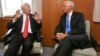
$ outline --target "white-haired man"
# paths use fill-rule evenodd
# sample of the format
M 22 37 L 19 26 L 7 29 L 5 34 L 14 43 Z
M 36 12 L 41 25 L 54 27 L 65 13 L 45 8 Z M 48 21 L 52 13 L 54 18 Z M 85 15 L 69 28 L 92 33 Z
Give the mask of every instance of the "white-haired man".
M 39 20 L 39 16 L 36 12 L 33 16 L 33 14 L 30 14 L 31 10 L 30 5 L 27 3 L 23 3 L 25 4 L 22 4 L 21 8 L 23 12 L 21 15 L 19 10 L 17 11 L 16 12 L 16 13 L 13 20 L 10 22 L 9 22 L 8 26 L 9 30 L 11 28 L 13 28 L 14 34 L 15 32 L 15 37 L 14 38 L 9 44 L 9 46 L 4 55 L 5 56 L 17 56 L 18 51 L 21 45 L 22 45 L 22 51 L 21 56 L 30 56 L 30 52 L 33 46 L 33 43 L 35 40 L 37 32 L 41 27 L 40 18 Z
M 72 1 L 65 1 L 63 5 L 63 9 L 64 13 L 61 17 L 61 19 L 57 27 L 56 26 L 55 34 L 56 40 L 59 40 L 60 41 L 59 45 L 56 50 L 54 54 L 52 55 L 55 56 L 71 56 L 72 52 L 72 50 L 78 48 L 82 49 L 86 48 L 91 47 L 88 37 L 86 33 L 85 28 L 86 27 L 85 24 L 85 19 L 83 14 L 82 13 L 73 11 L 75 5 L 74 4 Z

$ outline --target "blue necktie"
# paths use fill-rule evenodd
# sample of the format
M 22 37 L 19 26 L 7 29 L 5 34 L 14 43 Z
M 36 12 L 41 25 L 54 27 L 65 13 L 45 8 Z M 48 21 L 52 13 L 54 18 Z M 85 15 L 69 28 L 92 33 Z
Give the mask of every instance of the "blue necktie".
M 71 31 L 69 19 L 69 15 L 67 15 L 66 18 L 66 33 L 70 32 Z

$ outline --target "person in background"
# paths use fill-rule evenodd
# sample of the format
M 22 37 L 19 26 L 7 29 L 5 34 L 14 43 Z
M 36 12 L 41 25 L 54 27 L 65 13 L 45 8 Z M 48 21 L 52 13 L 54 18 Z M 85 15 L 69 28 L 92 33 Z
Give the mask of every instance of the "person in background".
M 42 25 L 41 24 L 41 19 L 40 19 L 38 14 L 36 12 L 34 15 L 30 13 L 31 11 L 30 5 L 27 3 L 23 3 L 25 4 L 22 4 L 21 8 L 23 13 L 21 15 L 19 9 L 18 12 L 17 10 L 13 20 L 12 21 L 8 23 L 8 29 L 14 28 L 13 29 L 14 33 L 16 33 L 14 38 L 9 44 L 9 46 L 4 55 L 5 56 L 17 56 L 18 51 L 21 45 L 22 45 L 22 51 L 21 56 L 30 56 L 30 52 L 33 46 L 33 44 L 35 40 L 36 37 L 35 36 L 38 30 L 40 30 Z
M 60 21 L 55 30 L 55 36 L 56 38 L 55 39 L 60 41 L 59 45 L 56 50 L 54 54 L 52 55 L 55 56 L 71 56 L 72 54 L 73 49 L 78 49 L 76 48 L 82 49 L 92 47 L 89 40 L 87 35 L 86 32 L 86 27 L 84 14 L 79 12 L 73 11 L 73 10 L 75 6 L 74 2 L 72 1 L 65 1 L 63 4 L 63 9 L 64 13 L 61 17 Z

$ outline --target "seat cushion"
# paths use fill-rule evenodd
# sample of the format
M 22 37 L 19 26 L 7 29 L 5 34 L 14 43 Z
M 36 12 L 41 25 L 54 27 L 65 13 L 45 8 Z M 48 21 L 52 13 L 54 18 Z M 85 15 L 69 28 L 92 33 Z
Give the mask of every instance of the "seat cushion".
M 42 51 L 42 47 L 40 42 L 34 42 L 33 44 L 34 46 L 31 51 L 32 55 L 34 53 L 40 53 L 41 55 Z M 22 46 L 21 46 L 18 52 L 18 54 L 21 54 Z M 8 46 L 7 44 L 4 48 L 4 51 L 6 51 L 8 47 Z
M 96 51 L 95 52 L 94 48 L 87 48 L 85 49 L 77 49 L 73 50 L 72 55 L 73 56 L 97 56 Z

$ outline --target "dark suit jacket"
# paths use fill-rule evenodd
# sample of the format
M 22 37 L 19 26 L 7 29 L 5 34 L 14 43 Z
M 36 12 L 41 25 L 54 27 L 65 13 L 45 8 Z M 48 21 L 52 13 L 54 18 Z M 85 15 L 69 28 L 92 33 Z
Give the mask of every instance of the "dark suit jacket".
M 86 24 L 85 24 L 85 18 L 84 15 L 81 13 L 80 12 L 76 12 L 75 11 L 72 13 L 72 16 L 71 16 L 71 22 L 70 22 L 70 25 L 71 25 L 71 31 L 68 33 L 70 36 L 73 35 L 73 37 L 72 37 L 72 41 L 74 43 L 74 45 L 77 45 L 78 46 L 80 45 L 81 46 L 84 48 L 85 45 L 86 47 L 91 47 L 92 46 L 92 47 L 95 47 L 96 46 L 96 42 L 95 39 L 93 39 L 93 37 L 90 35 L 90 40 L 88 39 L 89 36 L 87 36 L 87 34 L 86 34 Z M 65 33 L 65 29 L 66 29 L 66 16 L 67 14 L 65 14 L 61 16 L 61 18 L 59 24 L 57 26 L 55 31 L 55 35 L 56 33 L 60 33 L 61 32 L 61 33 Z M 77 35 L 76 37 L 78 37 L 78 40 L 75 38 L 75 35 Z M 54 39 L 56 42 L 59 42 L 58 40 Z M 75 43 L 75 41 L 74 41 L 76 39 L 77 41 L 80 41 Z M 79 35 L 82 34 L 82 36 L 77 36 Z M 79 43 L 79 45 L 77 45 Z M 81 38 L 83 38 L 81 39 Z M 71 38 L 71 37 L 70 37 Z M 85 37 L 85 38 L 84 37 Z M 85 41 L 85 42 L 84 42 Z
M 77 34 L 81 34 L 86 33 L 85 28 L 86 28 L 85 23 L 85 19 L 83 14 L 79 12 L 73 12 L 71 18 L 70 27 L 71 25 L 71 31 L 67 34 L 73 35 Z M 56 26 L 55 35 L 58 31 L 59 32 L 65 33 L 66 25 L 66 15 L 68 14 L 63 14 L 65 15 L 62 15 L 59 23 L 57 27 Z
M 67 38 L 65 37 L 64 39 L 71 39 L 72 46 L 74 46 L 74 48 L 82 48 L 80 49 L 91 47 L 90 40 L 89 42 L 88 35 L 86 33 L 86 27 L 84 15 L 82 13 L 73 11 L 71 18 L 70 27 L 71 25 L 71 30 L 72 31 L 68 32 L 68 34 Z M 55 34 L 58 33 L 65 33 L 66 25 L 66 15 L 68 14 L 63 14 L 65 15 L 62 15 L 59 23 L 56 28 L 55 33 Z M 58 42 L 60 41 L 55 38 L 54 40 L 57 42 Z M 63 40 L 62 41 L 63 43 Z M 84 43 L 84 41 L 85 41 L 85 42 Z
M 21 33 L 23 22 L 23 16 L 22 14 L 14 24 L 12 21 L 8 23 L 8 27 L 7 25 L 8 29 L 13 28 L 16 33 Z M 39 25 L 35 20 L 34 18 L 33 20 L 32 14 L 29 14 L 31 27 L 32 33 L 34 33 L 38 31 L 41 27 L 41 22 Z
M 40 22 L 40 24 L 37 23 L 35 19 L 33 19 L 32 14 L 29 14 L 31 27 L 32 33 L 32 35 L 35 39 L 34 40 L 39 42 L 40 41 L 42 40 L 40 36 L 39 37 L 40 34 L 39 33 L 42 26 Z M 21 32 L 23 23 L 23 16 L 22 14 L 14 24 L 12 21 L 8 23 L 8 27 L 7 25 L 8 29 L 11 29 L 12 27 L 13 31 L 12 37 L 14 35 L 18 35 L 19 34 L 20 36 Z M 14 37 L 9 40 L 11 42 L 13 39 L 14 38 L 16 37 Z M 7 37 L 7 39 L 8 39 L 8 38 Z M 7 42 L 7 44 L 8 44 L 8 43 Z

